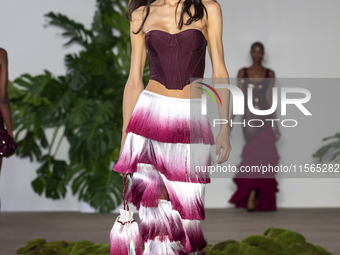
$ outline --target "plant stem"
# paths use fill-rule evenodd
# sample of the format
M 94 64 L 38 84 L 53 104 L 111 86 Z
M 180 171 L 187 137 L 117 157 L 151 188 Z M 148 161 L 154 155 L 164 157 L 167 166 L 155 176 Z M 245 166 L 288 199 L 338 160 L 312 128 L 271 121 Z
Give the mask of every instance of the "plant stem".
M 51 151 L 57 135 L 58 133 L 59 127 L 61 126 L 59 126 L 55 128 L 52 140 L 50 146 L 49 145 L 48 155 L 51 155 Z
M 57 145 L 56 149 L 54 153 L 54 157 L 55 157 L 58 151 L 62 141 L 65 135 L 65 131 L 64 130 L 63 134 L 60 139 Z

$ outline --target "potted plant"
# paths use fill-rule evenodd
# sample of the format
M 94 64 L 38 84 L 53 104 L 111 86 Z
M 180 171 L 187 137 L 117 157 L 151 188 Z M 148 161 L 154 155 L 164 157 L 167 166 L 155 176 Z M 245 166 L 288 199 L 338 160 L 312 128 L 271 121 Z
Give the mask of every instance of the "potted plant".
M 97 0 L 95 15 L 90 29 L 62 14 L 51 12 L 45 15 L 48 19 L 48 24 L 59 27 L 64 30 L 62 35 L 69 39 L 65 46 L 75 43 L 81 45 L 82 49 L 76 53 L 65 55 L 65 64 L 67 68 L 65 75 L 55 77 L 46 69 L 43 74 L 35 76 L 24 74 L 12 81 L 9 85 L 9 93 L 13 115 L 13 125 L 18 143 L 17 155 L 21 157 L 29 157 L 31 161 L 35 160 L 41 163 L 37 171 L 37 178 L 31 183 L 35 192 L 48 198 L 55 199 L 64 198 L 67 192 L 67 186 L 71 185 L 73 193 L 78 195 L 78 199 L 86 202 L 100 212 L 110 212 L 122 203 L 122 176 L 111 169 L 119 155 L 121 138 L 123 89 L 127 79 L 130 66 L 130 39 L 129 22 L 124 15 L 128 0 Z M 69 142 L 68 160 L 57 159 L 56 154 L 60 148 L 60 144 L 65 139 Z M 46 136 L 46 129 L 53 129 L 53 138 L 49 140 Z M 148 78 L 148 63 L 146 63 L 145 74 L 145 82 Z

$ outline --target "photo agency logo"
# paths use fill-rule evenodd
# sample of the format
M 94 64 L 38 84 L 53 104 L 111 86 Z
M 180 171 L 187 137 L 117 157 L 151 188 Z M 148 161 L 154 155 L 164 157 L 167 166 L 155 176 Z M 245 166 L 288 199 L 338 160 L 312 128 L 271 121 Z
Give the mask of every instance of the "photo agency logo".
M 262 116 L 270 115 L 275 112 L 278 106 L 278 88 L 273 87 L 272 96 L 272 106 L 268 109 L 255 109 L 253 102 L 253 87 L 247 87 L 247 105 L 245 103 L 245 97 L 242 90 L 237 86 L 230 84 L 215 84 L 214 88 L 212 86 L 202 82 L 197 82 L 208 88 L 206 89 L 197 86 L 196 88 L 203 90 L 206 94 L 202 93 L 201 98 L 201 115 L 207 115 L 207 94 L 211 97 L 217 107 L 216 100 L 211 92 L 208 90 L 209 88 L 217 97 L 222 107 L 222 101 L 220 96 L 215 89 L 228 89 L 232 95 L 233 103 L 233 115 L 244 115 L 246 106 L 248 107 L 249 111 L 255 115 Z M 311 95 L 310 91 L 304 88 L 294 87 L 284 87 L 280 89 L 281 116 L 287 116 L 287 105 L 294 105 L 306 116 L 310 116 L 312 115 L 303 104 L 307 103 L 311 99 Z M 234 125 L 240 125 L 254 127 L 261 127 L 265 124 L 264 121 L 271 122 L 272 127 L 274 127 L 274 122 L 278 122 L 284 127 L 296 127 L 299 122 L 295 119 L 287 119 L 289 118 L 277 119 L 269 118 L 264 120 L 254 118 L 256 119 L 250 119 L 246 122 L 244 118 L 242 122 L 233 122 L 233 120 L 219 119 L 213 119 L 213 126 L 228 124 L 232 127 Z M 288 94 L 292 94 L 299 95 L 299 98 L 288 98 Z

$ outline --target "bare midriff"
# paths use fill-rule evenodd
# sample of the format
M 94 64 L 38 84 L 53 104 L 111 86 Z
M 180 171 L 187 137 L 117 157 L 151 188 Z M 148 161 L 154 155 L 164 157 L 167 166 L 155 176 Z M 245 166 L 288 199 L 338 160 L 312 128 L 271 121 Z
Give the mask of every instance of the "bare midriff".
M 172 97 L 183 98 L 190 98 L 190 84 L 186 85 L 183 89 L 184 90 L 172 89 L 167 89 L 165 86 L 158 82 L 150 79 L 145 89 L 146 90 L 159 94 L 166 96 Z
M 181 98 L 187 98 L 185 99 L 194 98 L 200 98 L 202 93 L 201 90 L 193 90 L 196 92 L 190 92 L 191 85 L 187 84 L 182 90 L 176 89 L 167 89 L 165 86 L 158 82 L 150 79 L 145 89 L 146 90 L 162 95 L 170 97 Z

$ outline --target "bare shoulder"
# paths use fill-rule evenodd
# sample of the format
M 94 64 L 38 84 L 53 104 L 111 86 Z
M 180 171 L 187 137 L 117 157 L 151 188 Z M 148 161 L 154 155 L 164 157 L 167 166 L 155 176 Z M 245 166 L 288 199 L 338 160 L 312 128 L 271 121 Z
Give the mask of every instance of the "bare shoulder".
M 7 60 L 7 51 L 5 49 L 1 48 L 0 49 L 0 62 L 3 62 Z
M 146 6 L 140 6 L 131 13 L 131 21 L 134 22 L 142 22 L 145 17 L 146 13 Z
M 217 1 L 213 0 L 202 0 L 202 4 L 204 5 L 207 10 L 208 14 L 208 16 L 211 15 L 220 15 L 221 11 L 221 7 L 220 5 Z
M 244 75 L 244 68 L 240 68 L 242 69 L 239 69 L 238 74 L 238 78 L 242 78 Z
M 130 27 L 133 32 L 137 32 L 140 28 L 142 25 L 146 15 L 146 10 L 145 6 L 141 6 L 131 12 L 130 21 Z M 141 29 L 141 31 L 137 34 L 134 34 L 139 37 L 143 34 Z
M 5 49 L 1 48 L 0 49 L 0 56 L 7 56 L 7 51 Z
M 268 74 L 270 78 L 275 78 L 275 72 L 271 69 L 270 68 Z

